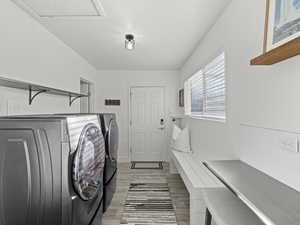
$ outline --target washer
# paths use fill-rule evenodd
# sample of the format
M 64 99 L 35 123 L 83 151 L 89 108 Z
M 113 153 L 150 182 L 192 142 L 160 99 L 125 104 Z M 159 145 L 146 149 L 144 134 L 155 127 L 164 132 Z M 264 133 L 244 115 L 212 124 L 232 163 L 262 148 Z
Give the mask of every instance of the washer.
M 119 134 L 119 130 L 116 118 L 116 114 L 112 113 L 98 113 L 100 123 L 102 131 L 105 141 L 105 146 L 106 154 L 105 158 L 104 181 L 104 187 L 103 208 L 103 212 L 107 212 L 106 211 L 110 205 L 115 192 L 116 192 L 117 182 L 117 164 L 118 152 Z M 65 114 L 65 115 L 69 116 L 73 115 L 90 115 L 86 113 L 82 114 Z M 56 114 L 59 116 L 64 115 L 64 114 Z
M 119 131 L 116 119 L 116 115 L 112 113 L 104 113 L 100 115 L 101 124 L 102 128 L 102 132 L 105 138 L 106 156 L 104 175 L 104 196 L 103 213 L 107 210 L 110 204 L 114 194 L 116 192 L 117 174 L 117 167 L 118 149 L 119 135 Z
M 17 225 L 21 224 L 28 225 L 88 225 L 101 224 L 103 201 L 103 175 L 105 163 L 105 145 L 97 115 L 73 116 L 24 116 L 0 118 L 0 200 L 0 225 Z

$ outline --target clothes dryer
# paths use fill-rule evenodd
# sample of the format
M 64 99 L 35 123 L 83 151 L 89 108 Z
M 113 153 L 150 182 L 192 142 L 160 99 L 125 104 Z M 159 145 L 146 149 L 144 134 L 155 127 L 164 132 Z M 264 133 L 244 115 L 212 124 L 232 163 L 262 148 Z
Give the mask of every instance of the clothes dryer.
M 103 186 L 104 182 L 103 176 L 105 161 L 105 145 L 97 115 L 67 116 L 53 116 L 47 115 L 37 116 L 24 116 L 0 118 L 0 197 L 1 201 L 0 208 L 0 225 L 7 225 L 82 225 L 101 224 L 102 212 Z
M 117 167 L 119 136 L 119 131 L 115 113 L 103 113 L 99 114 L 102 128 L 102 132 L 105 138 L 106 156 L 104 174 L 104 202 L 103 206 L 104 212 L 107 210 L 116 191 L 117 181 Z

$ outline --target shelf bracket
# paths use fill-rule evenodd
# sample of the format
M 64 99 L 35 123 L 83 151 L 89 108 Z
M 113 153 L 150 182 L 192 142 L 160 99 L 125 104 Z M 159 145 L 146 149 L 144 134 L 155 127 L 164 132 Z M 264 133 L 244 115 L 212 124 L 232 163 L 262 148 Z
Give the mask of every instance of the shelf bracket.
M 31 105 L 33 101 L 36 97 L 42 93 L 44 93 L 48 91 L 46 90 L 41 90 L 35 92 L 35 94 L 31 87 L 29 87 L 29 105 Z
M 89 97 L 84 95 L 79 95 L 74 97 L 73 98 L 70 94 L 69 99 L 69 106 L 71 107 L 74 102 L 78 99 L 85 97 Z

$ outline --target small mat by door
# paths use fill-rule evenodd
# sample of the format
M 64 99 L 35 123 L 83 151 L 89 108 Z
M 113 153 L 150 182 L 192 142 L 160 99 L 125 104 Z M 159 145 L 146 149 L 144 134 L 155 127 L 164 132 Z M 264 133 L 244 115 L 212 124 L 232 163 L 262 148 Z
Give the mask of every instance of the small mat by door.
M 133 161 L 131 164 L 131 169 L 163 169 L 163 163 L 161 162 L 141 162 Z
M 177 225 L 175 211 L 173 207 L 172 200 L 170 196 L 169 188 L 167 183 L 131 183 L 129 189 L 127 198 L 125 202 L 123 214 L 120 225 Z

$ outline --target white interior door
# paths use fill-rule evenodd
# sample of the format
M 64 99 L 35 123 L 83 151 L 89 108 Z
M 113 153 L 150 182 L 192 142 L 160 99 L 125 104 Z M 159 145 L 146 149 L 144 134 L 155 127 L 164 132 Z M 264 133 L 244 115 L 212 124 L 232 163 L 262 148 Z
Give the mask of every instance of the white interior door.
M 165 125 L 166 120 L 165 118 L 164 87 L 136 87 L 131 89 L 131 120 L 130 124 L 131 134 L 131 161 L 162 161 L 164 160 L 166 145 Z

